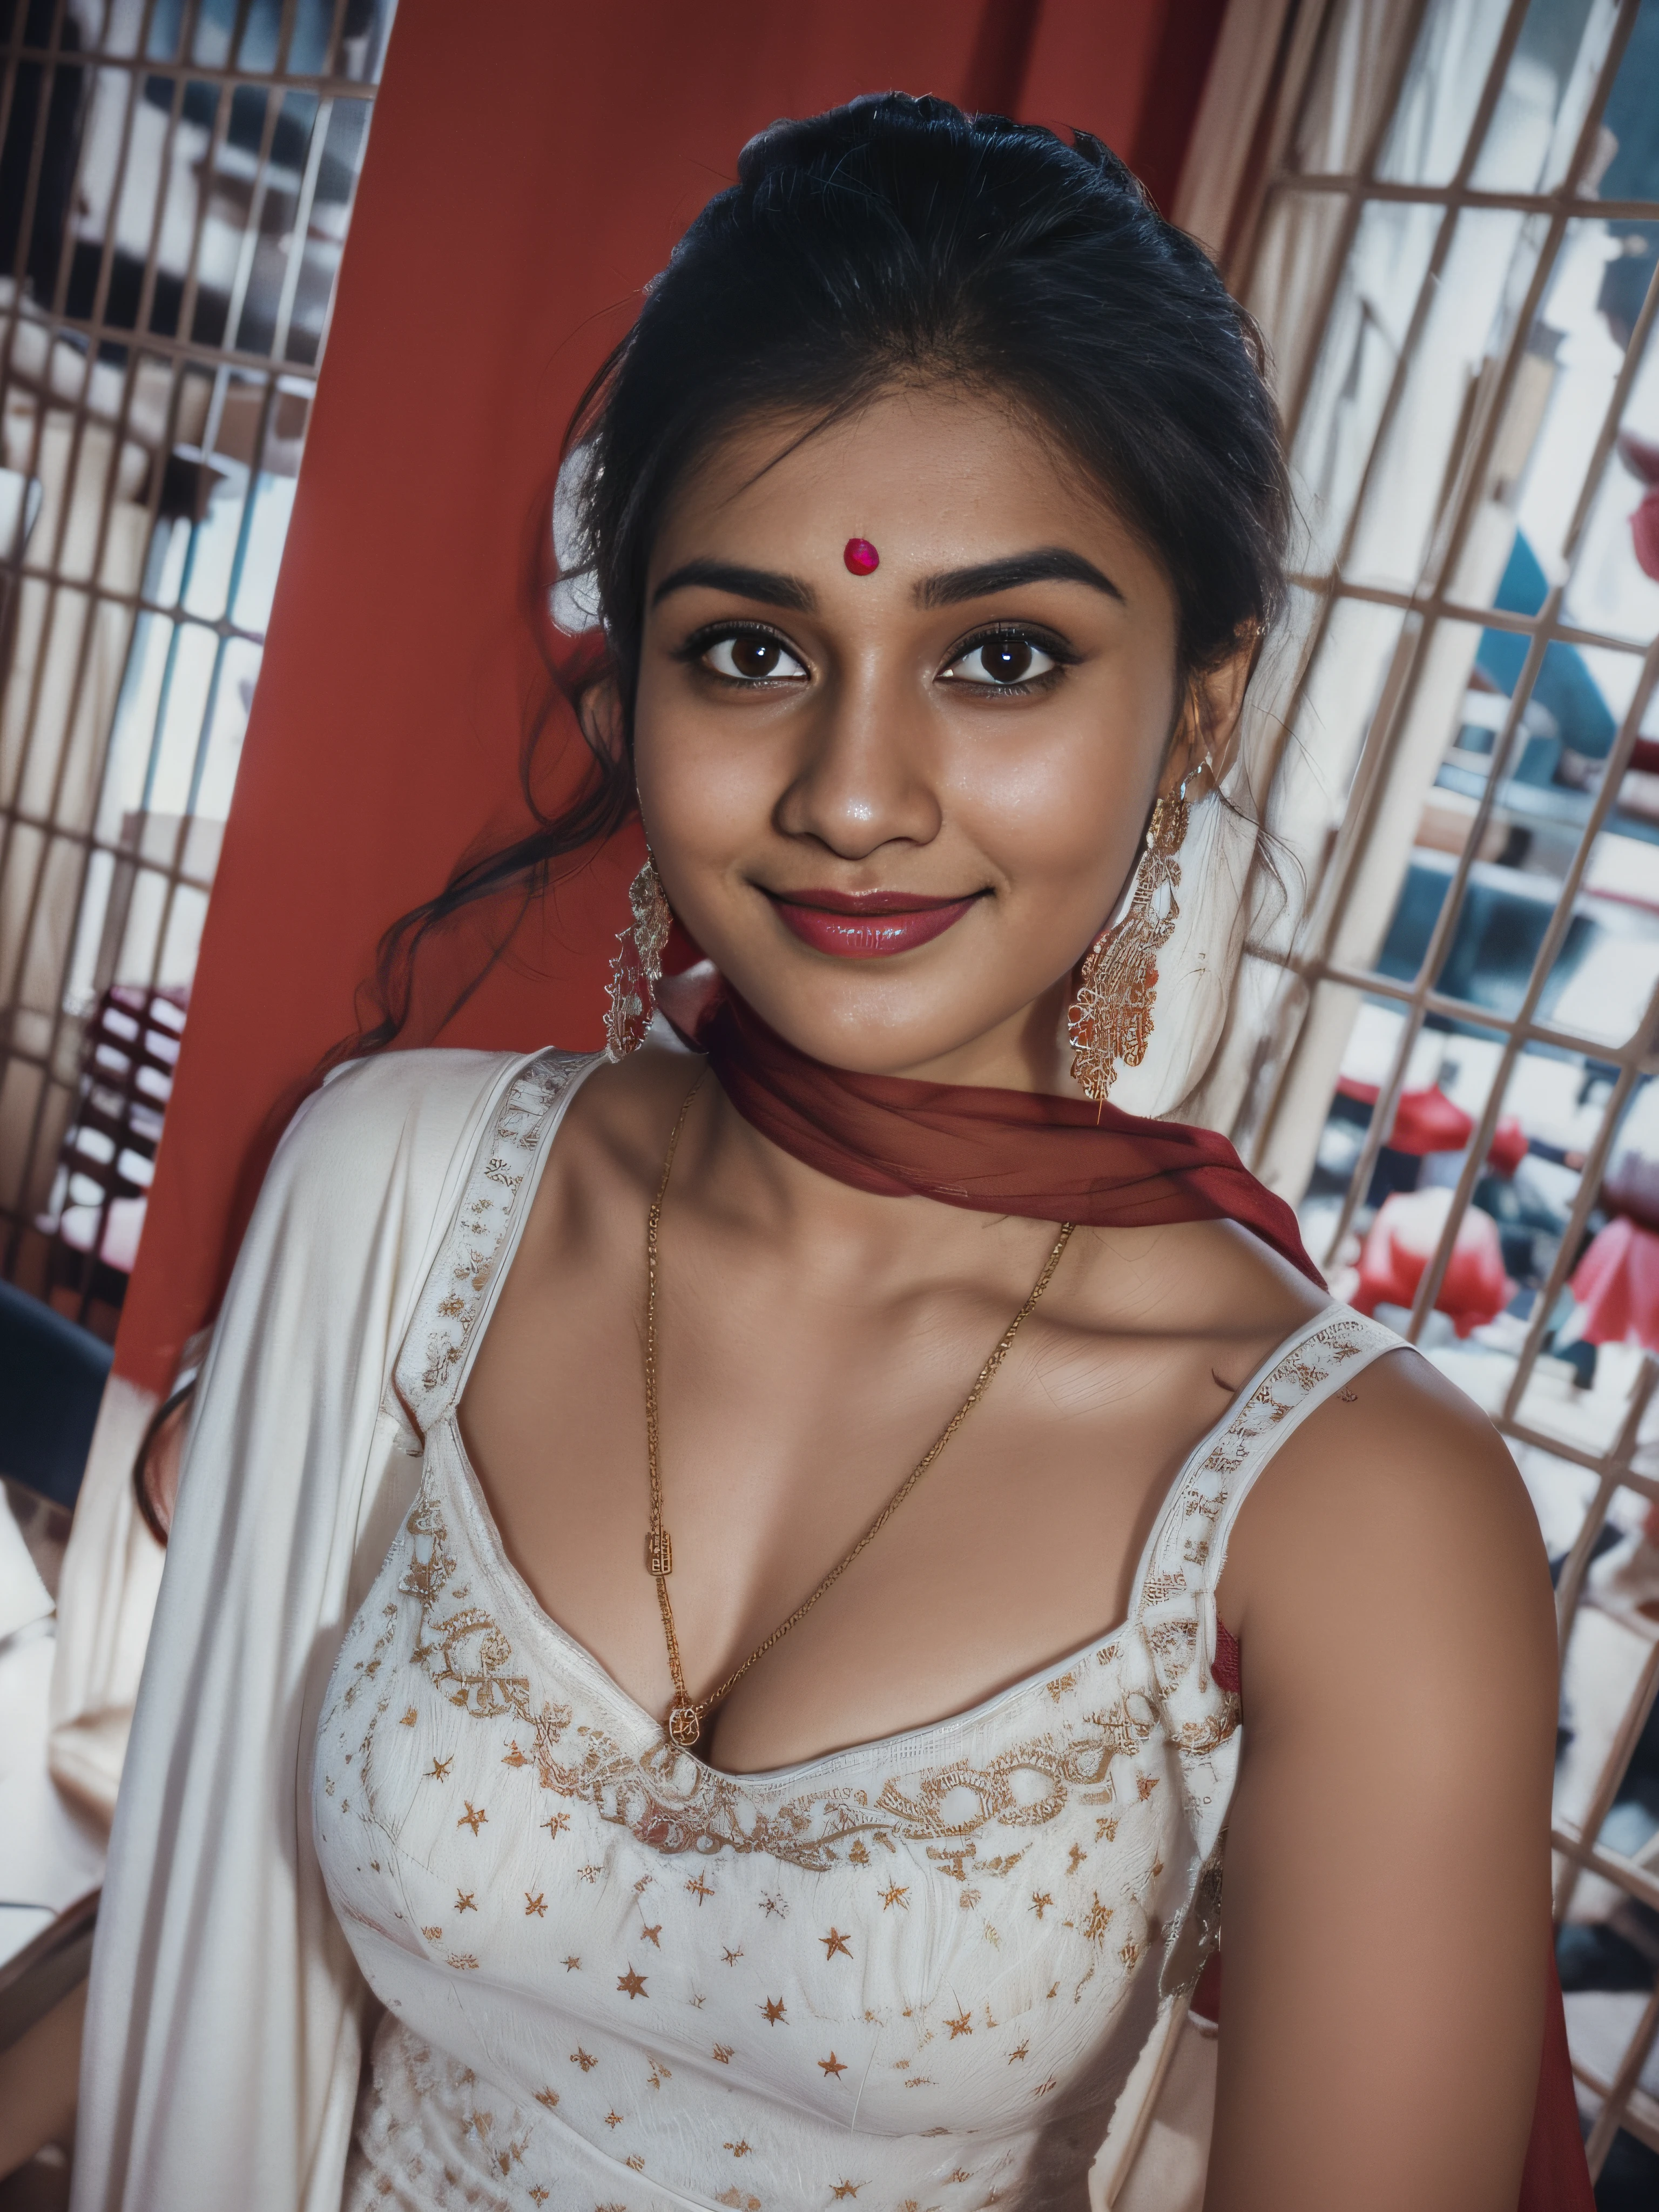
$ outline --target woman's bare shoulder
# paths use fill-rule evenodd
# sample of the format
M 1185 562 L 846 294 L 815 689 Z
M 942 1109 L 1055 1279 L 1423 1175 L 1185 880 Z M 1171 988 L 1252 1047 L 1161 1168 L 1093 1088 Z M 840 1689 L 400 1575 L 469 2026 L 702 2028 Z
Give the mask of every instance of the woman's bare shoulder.
M 1510 1667 L 1546 1692 L 1553 1666 L 1554 1632 L 1547 1565 L 1535 1514 L 1510 1454 L 1487 1418 L 1423 1356 L 1404 1346 L 1374 1360 L 1305 1420 L 1275 1453 L 1240 1510 L 1220 1588 L 1222 1614 L 1251 1651 L 1253 1684 L 1266 1688 L 1281 1671 L 1293 1676 L 1316 1651 L 1386 1650 L 1397 1676 L 1429 1678 L 1449 1666 Z

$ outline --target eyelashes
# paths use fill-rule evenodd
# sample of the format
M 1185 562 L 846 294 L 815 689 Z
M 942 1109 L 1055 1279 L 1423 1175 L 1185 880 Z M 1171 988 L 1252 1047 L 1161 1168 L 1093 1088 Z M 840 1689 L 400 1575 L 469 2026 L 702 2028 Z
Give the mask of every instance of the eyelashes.
M 1051 688 L 1080 657 L 1053 633 L 1033 625 L 1001 623 L 975 632 L 953 647 L 934 679 L 957 690 L 988 696 L 1028 696 Z M 778 633 L 759 623 L 727 623 L 703 626 L 684 642 L 673 657 L 685 664 L 698 666 L 726 687 L 768 690 L 811 681 L 811 672 L 802 656 Z
M 1022 627 L 1004 626 L 979 634 L 958 647 L 942 672 L 941 681 L 1003 694 L 1022 695 L 1048 688 L 1078 658 L 1049 634 Z
M 808 680 L 810 672 L 805 663 L 784 639 L 760 624 L 727 623 L 704 627 L 692 635 L 674 655 L 680 661 L 701 667 L 728 685 L 741 688 L 768 688 Z

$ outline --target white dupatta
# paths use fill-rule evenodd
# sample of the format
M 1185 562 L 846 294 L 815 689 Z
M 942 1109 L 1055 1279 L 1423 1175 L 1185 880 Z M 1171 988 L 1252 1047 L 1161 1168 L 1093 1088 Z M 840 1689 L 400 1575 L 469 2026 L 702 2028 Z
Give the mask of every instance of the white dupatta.
M 204 1367 L 116 1815 L 91 1978 L 71 2204 L 82 2212 L 338 2212 L 370 1998 L 332 1913 L 314 1856 L 308 1778 L 313 1737 L 336 1650 L 416 1491 L 420 1444 L 388 1394 L 391 1366 L 475 1154 L 532 1056 L 420 1050 L 345 1067 L 307 1103 L 281 1141 L 251 1224 Z M 544 1144 L 578 1086 L 568 1078 Z

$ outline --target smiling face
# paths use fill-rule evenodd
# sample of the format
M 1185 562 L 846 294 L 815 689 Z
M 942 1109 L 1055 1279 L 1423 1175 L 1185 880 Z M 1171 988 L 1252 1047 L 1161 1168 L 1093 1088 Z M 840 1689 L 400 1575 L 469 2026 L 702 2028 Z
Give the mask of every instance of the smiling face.
M 1073 969 L 1121 898 L 1152 801 L 1226 742 L 1243 685 L 1241 658 L 1182 698 L 1176 662 L 1177 606 L 1161 568 L 1074 467 L 995 401 L 925 390 L 895 393 L 799 443 L 775 422 L 747 425 L 714 451 L 672 501 L 653 553 L 635 713 L 635 762 L 642 817 L 671 905 L 720 971 L 777 1031 L 813 1058 L 855 1070 L 1043 1089 L 1069 1089 L 1061 1025 Z M 861 539 L 879 556 L 874 569 L 846 551 Z

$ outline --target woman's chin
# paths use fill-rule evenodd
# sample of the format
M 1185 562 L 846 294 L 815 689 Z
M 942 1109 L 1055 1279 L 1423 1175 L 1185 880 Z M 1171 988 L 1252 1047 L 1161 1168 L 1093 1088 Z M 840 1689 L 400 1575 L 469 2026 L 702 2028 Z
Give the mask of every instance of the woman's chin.
M 1058 1042 L 1059 993 L 1051 1011 L 1015 993 L 1003 1012 L 989 1000 L 982 973 L 952 979 L 919 954 L 857 961 L 814 960 L 805 973 L 793 964 L 782 975 L 771 966 L 729 975 L 732 985 L 756 1012 L 796 1050 L 824 1064 L 860 1073 L 1034 1088 L 1057 1087 L 1063 1073 Z

